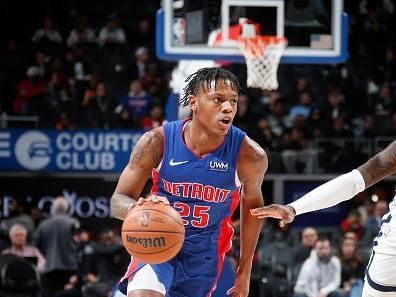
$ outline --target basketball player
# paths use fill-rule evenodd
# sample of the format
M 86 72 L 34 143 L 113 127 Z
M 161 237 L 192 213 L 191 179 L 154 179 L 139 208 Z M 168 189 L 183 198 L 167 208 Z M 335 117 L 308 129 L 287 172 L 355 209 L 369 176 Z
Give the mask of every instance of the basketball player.
M 393 141 L 390 145 L 356 169 L 346 174 L 340 176 L 318 187 L 292 203 L 284 206 L 275 204 L 250 210 L 252 214 L 259 218 L 273 217 L 281 220 L 279 225 L 283 226 L 293 221 L 295 216 L 300 214 L 333 206 L 341 202 L 352 198 L 357 194 L 386 177 L 396 173 L 396 141 Z M 372 254 L 367 268 L 364 287 L 362 296 L 366 297 L 371 296 L 396 296 L 396 195 L 389 207 L 389 212 L 383 216 L 381 224 L 381 229 L 374 241 Z
M 184 244 L 177 256 L 168 262 L 155 265 L 149 265 L 133 259 L 126 274 L 120 282 L 119 289 L 130 297 L 202 297 L 211 296 L 221 271 L 225 253 L 230 249 L 233 230 L 231 226 L 231 215 L 236 208 L 241 194 L 241 250 L 238 268 L 234 285 L 228 292 L 229 296 L 248 297 L 252 261 L 261 225 L 260 220 L 250 214 L 250 210 L 263 205 L 261 186 L 267 166 L 267 157 L 263 149 L 232 124 L 236 111 L 240 87 L 236 77 L 228 71 L 221 68 L 202 68 L 186 79 L 188 83 L 184 89 L 185 94 L 181 99 L 181 104 L 190 106 L 193 118 L 182 121 L 171 122 L 144 134 L 133 150 L 129 162 L 123 171 L 111 200 L 112 213 L 117 218 L 124 219 L 131 207 L 136 203 L 141 204 L 145 200 L 139 196 L 151 172 L 153 179 L 152 195 L 148 199 L 158 203 L 170 203 L 180 214 L 184 222 L 186 233 Z

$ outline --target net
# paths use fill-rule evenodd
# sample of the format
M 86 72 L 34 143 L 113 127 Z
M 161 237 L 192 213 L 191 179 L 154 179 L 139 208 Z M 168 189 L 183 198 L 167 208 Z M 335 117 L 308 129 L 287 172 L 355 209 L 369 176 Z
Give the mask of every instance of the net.
M 281 56 L 287 44 L 286 38 L 273 36 L 258 36 L 254 37 L 244 38 L 242 37 L 238 38 L 238 44 L 245 58 L 247 66 L 247 87 L 253 87 L 260 88 L 264 90 L 275 90 L 278 88 L 277 71 Z

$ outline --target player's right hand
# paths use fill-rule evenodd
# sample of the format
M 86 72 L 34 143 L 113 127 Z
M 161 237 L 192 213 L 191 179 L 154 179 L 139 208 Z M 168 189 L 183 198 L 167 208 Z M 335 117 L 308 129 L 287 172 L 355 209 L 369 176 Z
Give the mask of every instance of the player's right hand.
M 129 207 L 128 212 L 134 207 L 142 204 L 147 201 L 151 201 L 155 203 L 157 203 L 161 202 L 167 205 L 169 205 L 170 204 L 168 200 L 165 196 L 149 195 L 147 198 L 141 197 L 138 199 L 136 203 L 134 203 Z
M 273 218 L 280 219 L 279 223 L 280 227 L 284 227 L 285 225 L 290 223 L 293 221 L 296 214 L 294 208 L 289 205 L 270 204 L 272 205 L 266 206 L 265 206 L 253 209 L 250 210 L 251 215 L 255 216 L 260 219 L 267 218 Z

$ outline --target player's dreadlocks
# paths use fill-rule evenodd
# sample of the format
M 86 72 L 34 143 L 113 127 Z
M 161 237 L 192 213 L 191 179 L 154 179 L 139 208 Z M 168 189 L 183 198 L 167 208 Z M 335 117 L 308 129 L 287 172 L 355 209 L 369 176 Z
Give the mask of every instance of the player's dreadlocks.
M 183 95 L 179 103 L 182 106 L 187 106 L 189 103 L 189 95 L 196 95 L 200 87 L 204 88 L 206 91 L 210 88 L 213 81 L 215 82 L 215 89 L 219 80 L 229 81 L 234 88 L 239 92 L 241 88 L 237 78 L 234 74 L 222 68 L 214 67 L 209 68 L 203 68 L 190 75 L 185 81 L 187 84 L 183 89 Z

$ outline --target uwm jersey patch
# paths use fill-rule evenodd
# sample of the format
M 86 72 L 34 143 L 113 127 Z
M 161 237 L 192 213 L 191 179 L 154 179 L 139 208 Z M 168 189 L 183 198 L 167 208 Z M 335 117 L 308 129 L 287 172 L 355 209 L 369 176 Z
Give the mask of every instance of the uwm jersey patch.
M 153 170 L 153 185 L 152 192 L 167 197 L 173 207 L 178 211 L 182 218 L 186 229 L 186 237 L 185 242 L 188 246 L 189 236 L 196 234 L 209 234 L 210 241 L 219 240 L 222 229 L 228 235 L 225 239 L 229 241 L 232 234 L 232 229 L 230 225 L 230 218 L 239 201 L 239 187 L 236 170 L 238 155 L 245 133 L 232 125 L 222 144 L 215 150 L 199 158 L 185 145 L 183 138 L 183 128 L 187 121 L 177 121 L 168 123 L 163 126 L 165 138 L 163 158 L 159 170 Z M 203 229 L 212 231 L 203 233 Z

